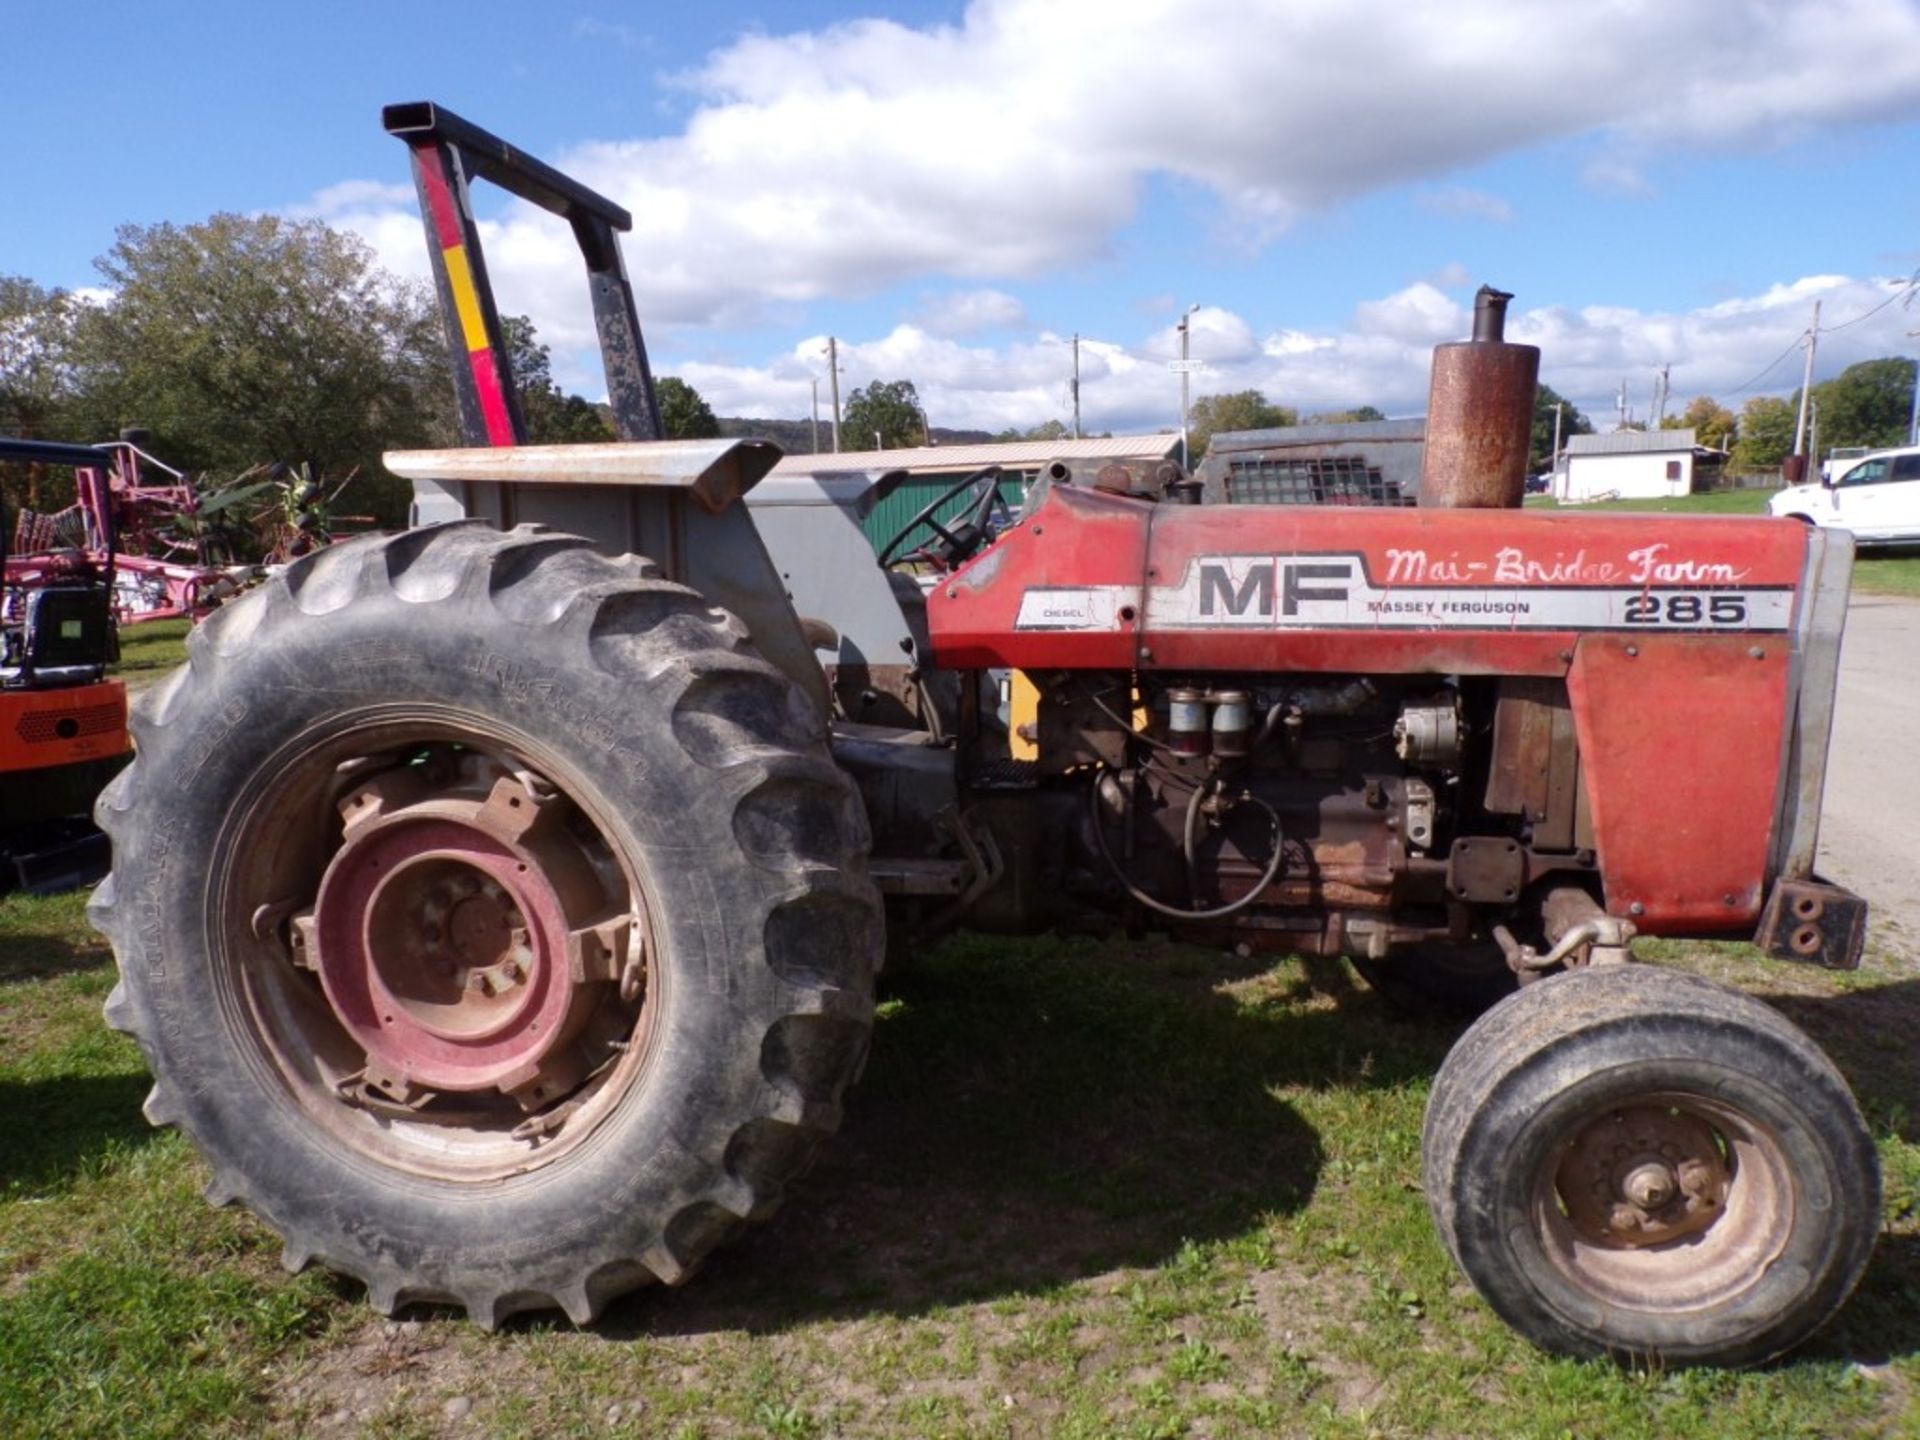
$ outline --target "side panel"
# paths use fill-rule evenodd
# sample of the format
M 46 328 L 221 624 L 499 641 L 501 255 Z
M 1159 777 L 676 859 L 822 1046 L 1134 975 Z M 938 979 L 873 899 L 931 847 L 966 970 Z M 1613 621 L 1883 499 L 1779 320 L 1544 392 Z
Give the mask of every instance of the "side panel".
M 1773 830 L 1780 739 L 1787 717 L 1790 656 L 1786 639 L 1700 635 L 1637 637 L 1609 634 L 1581 638 L 1568 679 L 1582 764 L 1591 800 L 1596 846 L 1610 913 L 1630 917 L 1646 931 L 1750 929 L 1760 912 Z
M 929 626 L 936 664 L 951 669 L 1021 668 L 1031 670 L 1063 668 L 1128 669 L 1137 665 L 1145 580 L 1149 578 L 1147 552 L 1152 505 L 1102 493 L 1055 486 L 1039 509 L 928 595 Z

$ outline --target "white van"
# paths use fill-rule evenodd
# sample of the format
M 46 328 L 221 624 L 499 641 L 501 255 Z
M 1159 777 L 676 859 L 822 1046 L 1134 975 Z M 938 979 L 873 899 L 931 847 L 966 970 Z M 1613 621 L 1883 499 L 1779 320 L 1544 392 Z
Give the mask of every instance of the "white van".
M 1793 486 L 1776 493 L 1769 501 L 1768 513 L 1822 526 L 1850 530 L 1861 546 L 1920 543 L 1920 445 L 1878 451 L 1833 464 L 1829 479 L 1820 484 Z

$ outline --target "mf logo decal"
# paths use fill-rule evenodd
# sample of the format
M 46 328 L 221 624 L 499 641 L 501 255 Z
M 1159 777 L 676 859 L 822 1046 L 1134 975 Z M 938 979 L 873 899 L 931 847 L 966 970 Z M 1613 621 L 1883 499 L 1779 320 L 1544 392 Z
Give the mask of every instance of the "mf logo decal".
M 1196 561 L 1202 618 L 1272 620 L 1275 616 L 1276 572 L 1279 578 L 1280 616 L 1300 616 L 1304 602 L 1346 602 L 1356 569 L 1353 560 L 1317 561 L 1256 559 L 1249 561 L 1227 557 Z
M 1181 630 L 1221 628 L 1550 630 L 1663 629 L 1718 631 L 1783 631 L 1791 625 L 1794 595 L 1792 587 L 1729 584 L 1717 568 L 1669 561 L 1633 580 L 1611 565 L 1578 571 L 1589 583 L 1514 583 L 1495 566 L 1475 566 L 1488 573 L 1439 582 L 1375 584 L 1360 553 L 1304 555 L 1224 555 L 1195 557 L 1177 582 L 1145 587 L 1144 620 L 1146 629 Z M 1110 630 L 1134 620 L 1143 592 L 1128 586 L 1034 587 L 1023 594 L 1016 630 Z M 1603 570 L 1611 583 L 1591 583 Z

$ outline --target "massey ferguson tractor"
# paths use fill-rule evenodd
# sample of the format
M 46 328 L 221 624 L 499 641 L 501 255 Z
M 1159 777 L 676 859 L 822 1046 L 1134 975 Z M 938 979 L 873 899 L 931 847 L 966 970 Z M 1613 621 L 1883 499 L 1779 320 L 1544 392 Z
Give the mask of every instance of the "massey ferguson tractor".
M 409 103 L 384 114 L 409 151 L 452 347 L 467 448 L 389 455 L 429 525 L 329 547 L 217 612 L 192 635 L 188 662 L 135 707 L 136 761 L 99 803 L 116 865 L 92 907 L 121 968 L 106 1018 L 137 1038 L 156 1078 L 146 1114 L 189 1133 L 212 1168 L 211 1200 L 246 1204 L 284 1237 L 289 1268 L 319 1263 L 360 1278 L 377 1309 L 447 1303 L 489 1328 L 511 1313 L 557 1306 L 583 1325 L 624 1290 L 687 1280 L 717 1244 L 771 1212 L 830 1131 L 868 1050 L 879 960 L 955 925 L 1000 933 L 1149 926 L 1198 942 L 1353 959 L 1382 984 L 1445 1001 L 1509 991 L 1460 1038 L 1434 1084 L 1423 1137 L 1424 1184 L 1439 1233 L 1466 1276 L 1505 1321 L 1548 1350 L 1666 1363 L 1753 1364 L 1797 1344 L 1839 1308 L 1865 1268 L 1879 1222 L 1876 1150 L 1844 1080 L 1815 1044 L 1771 1008 L 1708 980 L 1633 962 L 1635 935 L 1751 937 L 1777 958 L 1852 967 L 1863 945 L 1864 904 L 1811 871 L 1851 558 L 1846 537 L 1777 520 L 1521 511 L 1537 351 L 1501 340 L 1503 295 L 1483 291 L 1471 341 L 1438 348 L 1417 508 L 1206 503 L 1184 474 L 1049 466 L 1010 525 L 989 524 L 998 476 L 969 479 L 887 546 L 888 571 L 857 528 L 858 475 L 767 476 L 778 455 L 759 441 L 665 442 L 617 237 L 624 210 L 441 108 Z M 467 191 L 478 176 L 565 218 L 585 255 L 619 444 L 526 447 Z

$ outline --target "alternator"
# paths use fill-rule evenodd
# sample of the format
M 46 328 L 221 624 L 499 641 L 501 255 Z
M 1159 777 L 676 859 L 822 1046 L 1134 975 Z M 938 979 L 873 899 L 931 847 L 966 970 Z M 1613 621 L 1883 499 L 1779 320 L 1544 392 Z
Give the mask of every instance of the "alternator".
M 1458 765 L 1461 752 L 1461 726 L 1457 700 L 1450 697 L 1443 700 L 1409 703 L 1403 709 L 1394 726 L 1396 753 L 1407 764 L 1418 767 L 1449 769 Z

